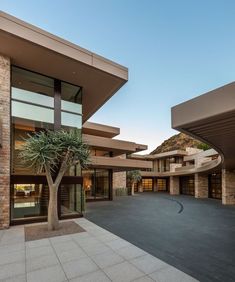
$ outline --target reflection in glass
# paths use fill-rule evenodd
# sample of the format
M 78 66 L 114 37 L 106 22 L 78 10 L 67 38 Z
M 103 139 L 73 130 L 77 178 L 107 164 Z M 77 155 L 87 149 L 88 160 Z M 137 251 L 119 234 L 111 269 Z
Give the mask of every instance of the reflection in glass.
M 110 189 L 109 170 L 101 169 L 92 169 L 90 170 L 84 170 L 82 171 L 83 181 L 83 187 L 85 192 L 86 198 L 87 199 L 109 199 L 110 195 Z
M 142 178 L 142 183 L 143 191 L 153 191 L 153 179 L 151 178 Z
M 77 115 L 65 112 L 62 112 L 61 115 L 61 120 L 62 126 L 66 126 L 74 128 L 76 128 L 80 129 L 82 125 L 82 117 L 81 115 Z
M 180 177 L 180 188 L 181 194 L 194 196 L 195 192 L 194 177 L 195 176 L 183 176 L 185 177 Z
M 167 179 L 162 178 L 158 178 L 157 181 L 157 191 L 168 191 L 167 183 Z
M 19 218 L 24 218 L 36 216 L 46 216 L 47 214 L 48 198 L 48 188 L 46 185 L 40 184 L 14 184 L 13 186 L 13 190 L 11 204 L 11 214 L 12 218 L 16 219 Z
M 60 188 L 61 197 L 60 202 L 61 200 L 61 214 L 64 215 L 78 214 L 82 212 L 82 188 L 80 184 L 62 184 Z
M 31 105 L 16 101 L 13 100 L 12 103 L 12 116 L 26 119 L 31 120 L 42 122 L 45 122 L 53 124 L 54 122 L 54 110 L 33 105 Z

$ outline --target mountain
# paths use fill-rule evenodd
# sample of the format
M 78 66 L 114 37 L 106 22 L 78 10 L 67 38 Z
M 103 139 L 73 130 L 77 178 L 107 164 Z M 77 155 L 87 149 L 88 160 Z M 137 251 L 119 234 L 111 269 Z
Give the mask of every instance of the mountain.
M 179 149 L 183 150 L 187 147 L 199 148 L 204 150 L 209 148 L 210 147 L 200 141 L 197 140 L 183 133 L 179 133 L 179 134 L 174 135 L 168 139 L 163 142 L 163 143 L 150 153 L 151 154 L 156 154 L 174 150 L 179 150 Z

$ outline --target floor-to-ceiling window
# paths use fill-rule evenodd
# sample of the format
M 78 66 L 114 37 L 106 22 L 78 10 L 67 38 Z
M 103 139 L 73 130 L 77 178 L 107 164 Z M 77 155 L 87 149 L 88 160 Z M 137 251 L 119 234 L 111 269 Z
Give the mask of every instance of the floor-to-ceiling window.
M 180 177 L 180 190 L 181 194 L 187 195 L 191 195 L 194 196 L 195 192 L 194 176 L 182 176 L 184 177 Z
M 153 179 L 151 178 L 142 178 L 142 187 L 144 192 L 149 191 L 153 191 Z
M 157 178 L 157 191 L 161 192 L 165 191 L 164 192 L 168 191 L 168 179 L 164 178 Z
M 222 180 L 221 173 L 213 173 L 208 176 L 209 192 L 209 196 L 210 198 L 221 199 L 222 197 Z
M 86 197 L 86 200 L 94 200 L 109 199 L 111 198 L 112 180 L 112 174 L 111 170 L 103 169 L 88 169 L 82 171 L 83 181 L 83 185 Z
M 46 216 L 49 198 L 48 188 L 44 172 L 39 175 L 34 168 L 23 165 L 19 157 L 22 145 L 29 134 L 49 129 L 51 130 L 77 128 L 81 129 L 82 123 L 82 105 L 81 101 L 82 95 L 80 87 L 76 86 L 26 70 L 12 66 L 11 97 L 11 150 L 12 154 L 11 159 L 11 220 L 32 218 Z M 81 209 L 81 171 L 79 167 L 73 167 L 68 171 L 61 184 L 59 196 L 59 215 L 75 213 L 80 213 Z

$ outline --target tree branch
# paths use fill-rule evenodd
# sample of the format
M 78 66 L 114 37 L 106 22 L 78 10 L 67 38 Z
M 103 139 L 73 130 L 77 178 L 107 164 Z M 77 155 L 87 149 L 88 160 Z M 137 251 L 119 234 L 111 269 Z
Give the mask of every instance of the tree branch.
M 68 150 L 65 156 L 60 168 L 55 181 L 55 186 L 58 187 L 62 179 L 67 168 L 67 163 L 69 158 L 70 150 Z
M 44 164 L 45 172 L 46 172 L 46 176 L 48 183 L 49 187 L 53 186 L 54 182 L 53 184 L 53 180 L 51 174 L 50 168 L 48 164 Z

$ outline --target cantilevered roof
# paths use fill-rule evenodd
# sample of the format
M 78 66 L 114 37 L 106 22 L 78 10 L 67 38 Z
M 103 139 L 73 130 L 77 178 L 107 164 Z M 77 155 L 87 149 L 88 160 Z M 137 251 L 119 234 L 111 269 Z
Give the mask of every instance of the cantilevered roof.
M 171 151 L 155 154 L 154 155 L 150 154 L 144 155 L 136 154 L 132 154 L 131 153 L 130 158 L 135 159 L 143 159 L 152 160 L 164 158 L 171 157 L 180 156 L 184 156 L 188 155 L 188 152 L 184 150 L 175 150 Z
M 235 148 L 234 144 L 235 136 L 235 82 L 226 85 L 190 100 L 176 106 L 172 108 L 172 126 L 173 128 L 186 133 L 211 145 L 216 151 L 220 153 L 223 159 L 223 167 L 230 169 L 235 169 Z
M 125 159 L 117 157 L 109 158 L 111 157 L 105 157 L 91 156 L 91 165 L 90 163 L 89 167 L 103 168 L 113 168 L 114 170 L 121 171 L 137 169 L 152 169 L 153 165 L 152 166 L 152 162 L 141 160 L 137 160 Z
M 120 134 L 120 130 L 119 128 L 106 125 L 96 123 L 92 122 L 84 122 L 82 130 L 83 134 L 86 134 L 98 136 L 110 138 L 112 138 Z
M 85 121 L 90 117 L 128 80 L 128 69 L 125 67 L 104 58 L 63 39 L 5 13 L 0 11 L 0 54 L 5 55 L 11 58 L 11 64 L 27 69 L 83 87 L 83 121 Z
M 84 141 L 90 146 L 94 149 L 106 150 L 112 152 L 114 156 L 117 156 L 123 154 L 129 154 L 134 152 L 138 152 L 138 151 L 147 149 L 146 145 L 135 144 L 137 143 L 126 141 L 109 138 L 98 136 L 83 134 L 82 136 Z

